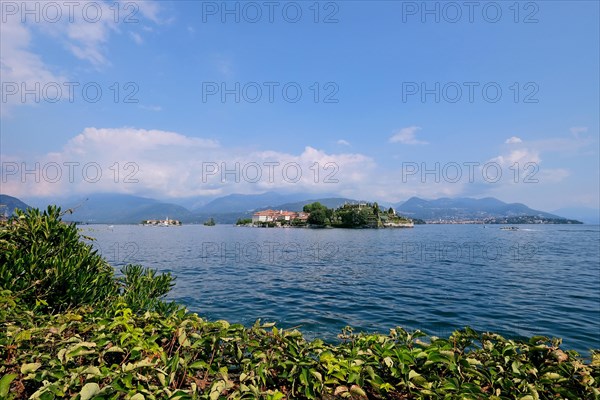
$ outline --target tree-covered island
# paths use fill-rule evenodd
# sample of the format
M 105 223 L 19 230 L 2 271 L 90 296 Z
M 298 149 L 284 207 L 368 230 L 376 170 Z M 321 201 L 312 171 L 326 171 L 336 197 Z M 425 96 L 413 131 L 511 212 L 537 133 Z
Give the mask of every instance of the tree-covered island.
M 323 227 L 357 228 L 412 227 L 414 226 L 413 221 L 397 214 L 393 208 L 385 210 L 380 209 L 377 202 L 371 203 L 362 203 L 346 204 L 336 209 L 330 209 L 317 202 L 305 205 L 303 211 L 309 213 L 307 222 L 310 226 Z
M 237 225 L 249 225 L 265 227 L 290 227 L 337 228 L 412 228 L 415 222 L 405 217 L 398 215 L 393 208 L 381 209 L 377 203 L 347 203 L 335 209 L 329 208 L 319 202 L 313 202 L 304 206 L 302 212 L 298 212 L 279 210 L 265 210 L 254 213 L 252 220 L 244 219 L 239 219 Z

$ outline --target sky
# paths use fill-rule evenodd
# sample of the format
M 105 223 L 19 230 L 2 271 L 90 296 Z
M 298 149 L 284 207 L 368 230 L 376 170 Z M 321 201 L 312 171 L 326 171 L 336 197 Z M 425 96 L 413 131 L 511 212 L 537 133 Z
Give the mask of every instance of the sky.
M 598 1 L 467 2 L 357 1 L 236 2 L 188 1 L 122 1 L 26 2 L 1 0 L 0 41 L 0 145 L 1 171 L 0 192 L 25 199 L 74 196 L 105 192 L 132 194 L 174 201 L 193 198 L 208 199 L 233 193 L 253 194 L 267 192 L 323 194 L 398 203 L 411 197 L 493 197 L 543 210 L 571 207 L 599 208 L 600 179 L 599 132 L 600 13 Z

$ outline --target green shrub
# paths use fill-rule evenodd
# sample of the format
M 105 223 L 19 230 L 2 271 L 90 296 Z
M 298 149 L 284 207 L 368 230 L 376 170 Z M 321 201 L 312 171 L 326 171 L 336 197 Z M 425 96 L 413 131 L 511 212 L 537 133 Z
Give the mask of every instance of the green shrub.
M 154 310 L 168 312 L 175 310 L 177 306 L 165 303 L 161 300 L 169 291 L 173 285 L 173 277 L 169 274 L 157 274 L 154 270 L 146 269 L 138 265 L 128 265 L 121 270 L 123 277 L 116 278 L 113 269 L 92 246 L 83 242 L 76 226 L 61 221 L 61 208 L 51 206 L 43 213 L 36 209 L 29 209 L 25 212 L 18 210 L 15 216 L 0 227 L 0 289 L 12 290 L 28 308 L 45 308 L 50 312 L 57 312 L 85 305 L 94 305 L 100 308 L 124 302 L 135 312 Z
M 42 213 L 36 209 L 28 209 L 25 213 L 19 210 L 4 226 L 0 227 L 0 288 L 9 289 L 18 294 L 23 301 L 31 306 L 41 303 L 46 305 L 51 311 L 58 311 L 81 305 L 92 304 L 108 300 L 118 294 L 118 287 L 113 274 L 113 268 L 89 245 L 81 242 L 76 226 L 62 222 L 60 208 L 52 206 Z
M 157 275 L 155 270 L 144 268 L 140 265 L 127 265 L 121 271 L 124 276 L 117 280 L 121 286 L 121 293 L 124 301 L 134 312 L 138 312 L 150 310 L 156 310 L 162 313 L 170 313 L 178 307 L 173 303 L 167 304 L 161 300 L 171 289 L 174 285 L 173 278 L 170 273 Z

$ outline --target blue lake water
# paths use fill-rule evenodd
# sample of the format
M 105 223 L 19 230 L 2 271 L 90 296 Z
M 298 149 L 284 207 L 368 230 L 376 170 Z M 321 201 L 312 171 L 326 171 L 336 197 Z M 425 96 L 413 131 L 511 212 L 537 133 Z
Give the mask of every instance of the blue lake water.
M 112 265 L 118 266 L 135 263 L 173 273 L 178 278 L 170 297 L 205 317 L 251 324 L 257 319 L 276 322 L 283 327 L 298 327 L 309 338 L 317 336 L 334 340 L 344 326 L 349 325 L 359 331 L 386 332 L 397 325 L 411 330 L 418 329 L 439 336 L 447 336 L 454 330 L 468 325 L 476 329 L 500 332 L 510 337 L 544 335 L 563 338 L 564 346 L 587 355 L 590 348 L 600 348 L 600 230 L 598 226 L 582 225 L 521 225 L 518 231 L 500 230 L 500 226 L 464 225 L 424 225 L 409 229 L 356 230 L 334 229 L 274 229 L 222 226 L 151 227 L 132 225 L 90 225 L 81 227 L 84 234 L 97 238 L 95 244 Z

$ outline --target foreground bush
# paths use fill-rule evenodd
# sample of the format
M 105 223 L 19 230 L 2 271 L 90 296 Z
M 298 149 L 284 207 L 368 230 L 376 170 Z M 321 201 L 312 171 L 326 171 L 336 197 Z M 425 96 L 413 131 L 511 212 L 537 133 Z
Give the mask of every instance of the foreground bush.
M 418 331 L 410 333 L 398 327 L 387 334 L 353 334 L 349 327 L 340 336 L 341 344 L 328 344 L 320 340 L 306 341 L 298 331 L 280 330 L 272 324 L 256 324 L 250 328 L 221 321 L 211 322 L 161 300 L 172 285 L 171 277 L 137 266 L 126 266 L 121 277 L 115 279 L 111 267 L 87 245 L 81 243 L 75 227 L 60 223 L 60 209 L 50 208 L 44 214 L 34 210 L 19 214 L 0 229 L 0 399 L 40 398 L 111 399 L 280 399 L 284 398 L 423 399 L 600 399 L 600 354 L 593 352 L 591 361 L 584 361 L 576 352 L 560 350 L 560 341 L 536 336 L 527 341 L 508 340 L 494 333 L 478 333 L 468 328 L 456 332 L 447 339 L 429 337 Z
M 54 315 L 36 315 L 26 309 L 9 291 L 0 294 L 0 359 L 4 360 L 0 370 L 0 397 L 17 398 L 143 399 L 195 399 L 370 398 L 413 399 L 417 398 L 512 399 L 593 399 L 599 397 L 600 357 L 595 353 L 593 363 L 585 363 L 572 351 L 562 351 L 557 343 L 537 336 L 528 342 L 508 340 L 496 334 L 480 334 L 469 329 L 455 332 L 448 340 L 428 337 L 419 332 L 409 333 L 399 328 L 391 331 L 389 335 L 345 333 L 342 344 L 334 345 L 319 341 L 306 341 L 298 331 L 283 331 L 268 323 L 247 328 L 222 321 L 209 322 L 182 310 L 166 318 L 158 313 L 135 314 L 123 304 L 111 315 L 95 316 L 88 307 Z
M 29 209 L 25 212 L 18 210 L 16 215 L 0 227 L 0 288 L 9 289 L 17 294 L 24 303 L 30 307 L 44 307 L 50 312 L 64 311 L 70 308 L 93 304 L 99 307 L 106 307 L 115 302 L 120 295 L 135 312 L 156 309 L 169 311 L 175 308 L 164 303 L 160 300 L 173 287 L 171 274 L 156 275 L 155 271 L 132 265 L 126 266 L 122 271 L 123 277 L 117 279 L 114 275 L 114 270 L 97 252 L 91 245 L 82 242 L 76 226 L 62 221 L 60 208 L 51 206 L 44 212 L 34 209 Z
M 0 230 L 0 287 L 8 288 L 18 293 L 23 301 L 30 305 L 42 302 L 55 311 L 84 304 L 92 304 L 112 298 L 117 294 L 118 288 L 113 276 L 113 269 L 92 247 L 81 242 L 76 227 L 62 222 L 60 216 L 60 208 L 50 207 L 42 213 L 36 209 L 28 209 L 26 213 L 17 210 L 17 215 Z

